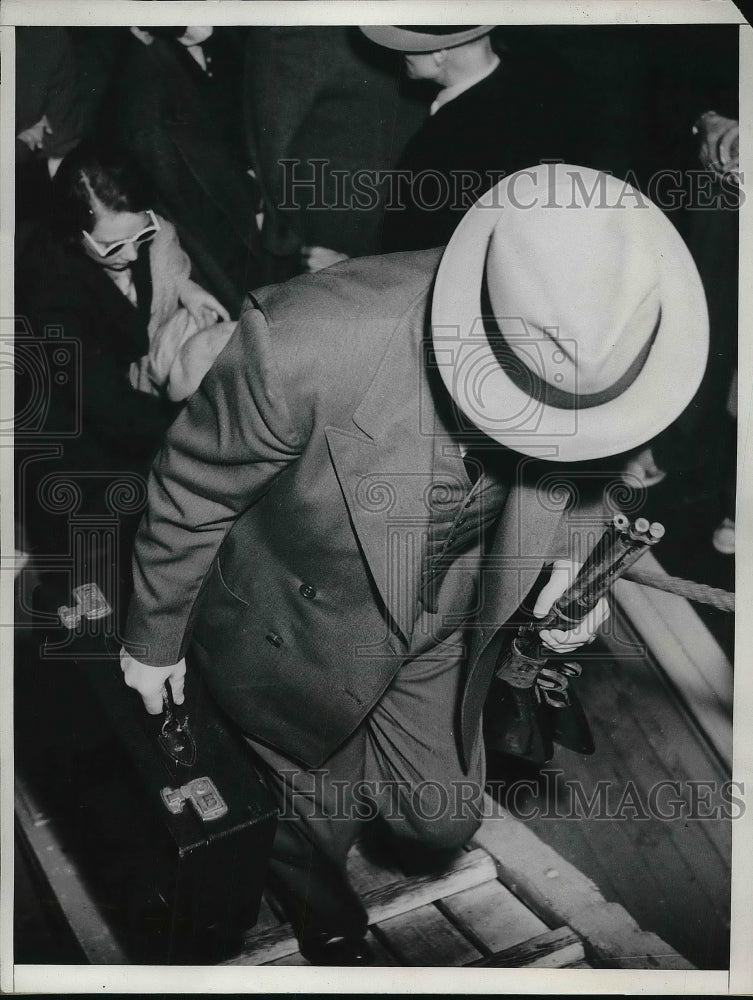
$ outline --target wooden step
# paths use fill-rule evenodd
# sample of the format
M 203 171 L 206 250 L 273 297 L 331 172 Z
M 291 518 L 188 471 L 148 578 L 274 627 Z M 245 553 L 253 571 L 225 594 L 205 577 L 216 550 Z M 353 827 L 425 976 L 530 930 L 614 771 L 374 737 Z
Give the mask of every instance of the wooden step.
M 483 954 L 493 954 L 515 946 L 549 930 L 548 926 L 504 886 L 495 880 L 444 898 L 435 905 L 476 945 Z
M 580 938 L 569 927 L 562 927 L 545 933 L 509 948 L 467 964 L 473 967 L 500 968 L 525 968 L 529 967 L 552 968 L 560 968 L 584 961 L 584 950 Z
M 463 933 L 447 920 L 435 905 L 427 905 L 380 922 L 374 926 L 374 933 L 387 944 L 388 948 L 398 956 L 401 965 L 416 967 L 455 967 L 471 964 L 481 957 L 481 953 Z
M 606 901 L 594 883 L 542 841 L 525 824 L 506 813 L 500 816 L 500 806 L 488 799 L 485 812 L 493 819 L 485 819 L 474 838 L 474 843 L 483 847 L 494 857 L 499 879 L 543 920 L 551 926 L 569 925 L 586 943 L 589 961 L 593 958 L 608 967 L 639 969 L 694 969 L 693 965 L 653 933 L 643 931 L 622 906 Z
M 482 849 L 460 854 L 443 872 L 411 877 L 403 877 L 362 893 L 361 898 L 369 916 L 369 924 L 376 924 L 416 909 L 443 897 L 495 879 L 496 871 L 493 859 Z M 241 952 L 232 958 L 224 961 L 222 965 L 258 965 L 271 963 L 297 952 L 298 944 L 289 924 L 284 924 L 258 933 L 253 931 L 247 936 Z

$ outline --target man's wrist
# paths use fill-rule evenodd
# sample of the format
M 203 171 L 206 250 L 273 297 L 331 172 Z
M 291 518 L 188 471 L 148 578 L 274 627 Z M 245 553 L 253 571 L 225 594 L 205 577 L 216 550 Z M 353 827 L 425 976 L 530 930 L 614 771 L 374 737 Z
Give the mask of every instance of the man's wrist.
M 150 647 L 146 644 L 124 640 L 122 642 L 122 651 L 130 657 L 143 665 L 153 667 L 157 669 L 162 669 L 173 666 L 182 660 L 182 656 L 160 656 L 150 653 Z

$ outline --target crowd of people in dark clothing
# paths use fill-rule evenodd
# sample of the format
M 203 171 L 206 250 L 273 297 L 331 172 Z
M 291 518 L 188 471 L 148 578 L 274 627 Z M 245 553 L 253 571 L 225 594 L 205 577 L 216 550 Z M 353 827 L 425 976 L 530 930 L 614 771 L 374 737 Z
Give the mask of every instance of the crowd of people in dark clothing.
M 353 257 L 444 245 L 467 208 L 502 176 L 548 159 L 581 164 L 627 177 L 650 194 L 673 191 L 665 207 L 686 238 L 704 280 L 711 318 L 712 353 L 708 373 L 695 402 L 676 425 L 630 459 L 624 475 L 639 489 L 669 477 L 690 494 L 712 474 L 727 506 L 714 540 L 720 552 L 734 552 L 734 410 L 730 391 L 736 370 L 737 182 L 737 53 L 735 32 L 722 28 L 609 29 L 497 28 L 462 46 L 407 54 L 374 29 L 343 27 L 193 27 L 90 28 L 19 27 L 16 32 L 16 219 L 17 409 L 19 547 L 44 558 L 67 551 L 69 519 L 102 515 L 118 475 L 146 476 L 165 430 L 228 340 L 249 290 Z M 49 498 L 62 480 L 74 486 L 75 500 L 64 509 Z M 687 177 L 703 172 L 705 204 L 694 204 Z M 141 508 L 121 517 L 123 543 L 128 547 Z M 727 468 L 720 468 L 720 440 L 729 452 Z

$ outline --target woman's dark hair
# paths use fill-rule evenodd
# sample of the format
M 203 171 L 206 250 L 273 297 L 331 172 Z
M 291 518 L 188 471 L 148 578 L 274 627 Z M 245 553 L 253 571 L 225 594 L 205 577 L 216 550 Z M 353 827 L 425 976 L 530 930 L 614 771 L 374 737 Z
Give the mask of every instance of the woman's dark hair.
M 59 236 L 69 242 L 77 242 L 82 230 L 91 232 L 96 225 L 98 204 L 108 211 L 139 213 L 152 206 L 148 180 L 140 169 L 123 150 L 86 140 L 65 156 L 56 173 L 53 182 L 53 227 Z

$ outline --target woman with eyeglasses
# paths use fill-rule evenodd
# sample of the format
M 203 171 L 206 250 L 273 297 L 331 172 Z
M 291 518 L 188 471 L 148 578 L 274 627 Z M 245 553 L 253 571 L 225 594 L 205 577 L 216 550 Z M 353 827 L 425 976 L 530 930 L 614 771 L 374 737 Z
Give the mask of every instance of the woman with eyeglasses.
M 26 513 L 26 537 L 38 554 L 55 553 L 66 543 L 69 522 L 49 496 L 63 482 L 80 498 L 74 516 L 112 512 L 112 483 L 118 479 L 137 494 L 143 494 L 146 476 L 164 433 L 178 410 L 176 403 L 194 391 L 235 328 L 224 308 L 215 298 L 190 279 L 191 263 L 181 247 L 174 226 L 151 210 L 147 186 L 138 170 L 119 155 L 86 143 L 66 155 L 53 181 L 53 215 L 49 229 L 27 248 L 17 267 L 16 311 L 25 318 L 25 329 L 17 340 L 17 412 L 31 412 L 36 404 L 44 415 L 35 440 L 54 447 L 21 466 L 20 496 Z M 141 510 L 119 512 L 122 537 L 127 543 Z

